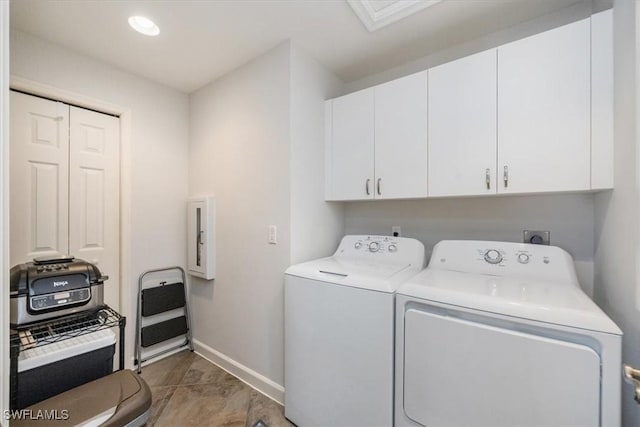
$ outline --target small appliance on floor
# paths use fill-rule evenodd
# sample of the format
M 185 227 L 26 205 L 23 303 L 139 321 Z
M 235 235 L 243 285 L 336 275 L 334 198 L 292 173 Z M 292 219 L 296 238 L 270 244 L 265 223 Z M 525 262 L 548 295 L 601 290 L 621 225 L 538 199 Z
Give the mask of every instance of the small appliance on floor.
M 620 426 L 621 331 L 580 288 L 571 256 L 561 248 L 526 244 L 474 241 L 442 241 L 435 246 L 428 268 L 401 286 L 396 295 L 396 338 L 395 427 L 417 426 Z
M 103 304 L 103 286 L 108 277 L 102 274 L 96 265 L 70 256 L 48 258 L 38 258 L 26 263 L 14 266 L 10 272 L 11 381 L 10 405 L 12 409 L 21 409 L 68 390 L 112 373 L 116 342 L 115 334 L 108 328 L 117 326 L 120 330 L 119 358 L 121 370 L 124 363 L 124 318 Z
M 389 426 L 393 424 L 393 359 L 394 337 L 394 296 L 397 286 L 424 269 L 424 247 L 419 241 L 407 238 L 378 236 L 345 236 L 333 256 L 292 266 L 285 272 L 285 416 L 298 426 Z

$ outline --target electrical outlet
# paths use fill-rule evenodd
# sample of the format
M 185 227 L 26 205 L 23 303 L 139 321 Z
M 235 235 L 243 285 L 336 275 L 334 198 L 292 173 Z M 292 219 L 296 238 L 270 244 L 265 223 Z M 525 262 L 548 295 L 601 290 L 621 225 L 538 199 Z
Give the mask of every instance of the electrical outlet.
M 392 236 L 396 237 L 400 237 L 401 235 L 401 226 L 392 226 Z
M 526 243 L 535 244 L 550 245 L 550 231 L 527 230 L 523 230 L 523 242 Z

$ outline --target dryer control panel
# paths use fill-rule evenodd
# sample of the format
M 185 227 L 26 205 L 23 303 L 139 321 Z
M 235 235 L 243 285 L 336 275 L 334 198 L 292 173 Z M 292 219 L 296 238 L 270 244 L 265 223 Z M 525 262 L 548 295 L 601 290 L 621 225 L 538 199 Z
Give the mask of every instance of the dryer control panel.
M 575 281 L 577 283 L 574 264 L 571 255 L 559 247 L 508 242 L 478 241 L 441 241 L 434 248 L 429 264 L 429 268 L 502 276 L 519 276 L 549 280 Z

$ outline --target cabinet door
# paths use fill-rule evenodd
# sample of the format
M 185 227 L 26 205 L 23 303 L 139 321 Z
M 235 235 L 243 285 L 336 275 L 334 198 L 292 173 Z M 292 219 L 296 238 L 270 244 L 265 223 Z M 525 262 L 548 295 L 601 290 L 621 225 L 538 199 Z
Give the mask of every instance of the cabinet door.
M 501 181 L 498 189 L 498 193 L 508 193 L 585 190 L 590 188 L 590 25 L 587 19 L 514 42 L 498 48 L 498 177 Z
M 496 104 L 497 100 L 496 77 L 496 48 L 433 68 L 429 70 L 429 139 L 429 195 L 438 196 L 496 194 Z
M 427 72 L 422 72 L 375 87 L 375 199 L 423 197 L 427 195 Z
M 70 107 L 70 137 L 69 186 L 70 190 L 69 233 L 70 254 L 98 265 L 102 273 L 110 276 L 110 281 L 104 288 L 105 303 L 118 311 L 119 305 L 119 199 L 119 118 L 76 107 Z
M 613 9 L 604 11 L 591 16 L 591 71 L 592 75 L 591 114 L 592 121 L 591 136 L 592 140 L 591 151 L 591 189 L 604 189 L 613 188 L 614 182 L 613 170 L 614 162 L 613 156 L 614 152 L 614 117 L 613 32 Z
M 10 171 L 10 226 L 11 230 L 10 247 L 10 261 L 11 265 L 25 262 L 37 257 L 67 254 L 69 250 L 68 239 L 68 170 L 69 140 L 68 128 L 69 118 L 69 107 L 64 104 L 12 91 L 10 97 L 10 157 L 11 164 Z
M 326 170 L 329 176 L 327 182 L 330 188 L 327 200 L 348 200 L 373 199 L 374 157 L 374 109 L 373 89 L 368 89 L 337 98 L 331 101 L 331 117 L 327 119 L 331 121 L 330 133 L 327 137 L 328 150 L 327 155 L 328 166 Z

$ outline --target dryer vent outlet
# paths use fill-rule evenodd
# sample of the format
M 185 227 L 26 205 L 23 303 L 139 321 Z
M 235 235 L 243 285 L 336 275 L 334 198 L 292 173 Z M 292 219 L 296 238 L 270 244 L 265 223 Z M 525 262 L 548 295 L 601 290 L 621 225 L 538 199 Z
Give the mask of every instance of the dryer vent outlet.
M 523 242 L 526 243 L 533 244 L 550 245 L 550 231 L 527 230 L 523 230 Z

